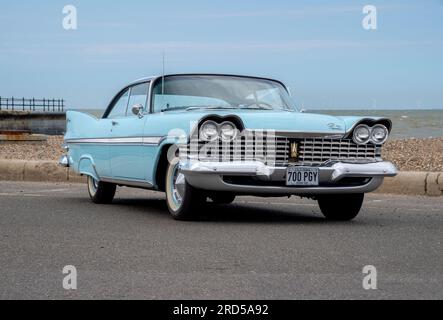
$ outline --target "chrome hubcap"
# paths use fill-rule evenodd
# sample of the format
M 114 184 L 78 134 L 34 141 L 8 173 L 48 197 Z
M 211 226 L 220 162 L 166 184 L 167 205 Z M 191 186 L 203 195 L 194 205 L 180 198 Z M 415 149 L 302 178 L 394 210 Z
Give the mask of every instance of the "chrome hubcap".
M 180 206 L 183 200 L 183 198 L 185 191 L 185 177 L 183 173 L 181 173 L 177 165 L 175 169 L 174 168 L 174 173 L 172 179 L 172 195 L 175 203 Z
M 94 179 L 93 180 L 93 184 L 95 191 L 98 187 L 98 181 Z
M 89 186 L 90 192 L 94 196 L 97 191 L 98 187 L 98 181 L 91 177 L 88 177 Z

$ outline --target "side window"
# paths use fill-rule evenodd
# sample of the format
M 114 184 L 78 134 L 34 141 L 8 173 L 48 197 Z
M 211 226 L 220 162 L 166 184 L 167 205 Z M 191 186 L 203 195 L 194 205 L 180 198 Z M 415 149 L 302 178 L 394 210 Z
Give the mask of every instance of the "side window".
M 126 89 L 126 90 L 114 104 L 107 118 L 112 118 L 125 117 L 127 108 L 128 104 L 129 94 L 129 89 Z
M 134 118 L 136 115 L 132 113 L 132 107 L 135 105 L 139 104 L 143 106 L 143 110 L 146 110 L 147 94 L 148 94 L 149 86 L 149 81 L 148 83 L 144 83 L 133 86 L 131 89 L 128 106 L 127 115 L 129 117 L 133 116 Z

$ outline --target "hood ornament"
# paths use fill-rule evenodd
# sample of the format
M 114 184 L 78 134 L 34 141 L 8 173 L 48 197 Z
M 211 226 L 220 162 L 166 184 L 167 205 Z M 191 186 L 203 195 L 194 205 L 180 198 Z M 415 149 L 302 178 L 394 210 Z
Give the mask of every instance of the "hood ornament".
M 290 157 L 294 159 L 298 157 L 298 143 L 294 142 L 293 141 L 290 145 Z

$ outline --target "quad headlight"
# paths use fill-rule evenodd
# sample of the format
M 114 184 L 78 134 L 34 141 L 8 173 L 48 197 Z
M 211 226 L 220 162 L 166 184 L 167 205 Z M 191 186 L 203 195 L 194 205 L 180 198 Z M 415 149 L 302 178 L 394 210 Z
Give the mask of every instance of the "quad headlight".
M 353 139 L 355 143 L 360 144 L 364 144 L 368 143 L 371 137 L 371 130 L 367 125 L 361 124 L 362 125 L 358 125 L 354 130 Z
M 371 137 L 371 141 L 375 144 L 379 145 L 384 143 L 387 140 L 389 133 L 388 129 L 383 125 L 379 124 L 378 124 L 373 127 L 372 128 Z
M 219 138 L 218 125 L 218 124 L 213 121 L 207 121 L 201 125 L 199 133 L 200 138 L 205 141 L 214 141 Z
M 372 127 L 364 124 L 359 124 L 361 125 L 356 126 L 353 133 L 353 141 L 358 144 L 366 144 L 369 142 L 379 145 L 383 144 L 387 139 L 389 134 L 389 130 L 382 124 L 378 124 Z
M 235 125 L 233 123 L 229 122 L 225 122 L 221 124 L 219 130 L 221 139 L 226 142 L 232 141 L 236 138 L 237 134 L 237 129 Z
M 201 125 L 199 132 L 199 137 L 204 141 L 214 141 L 221 137 L 221 141 L 228 142 L 233 141 L 237 137 L 238 131 L 236 126 L 232 122 L 228 121 L 222 122 L 224 123 L 219 124 L 211 120 L 208 120 Z

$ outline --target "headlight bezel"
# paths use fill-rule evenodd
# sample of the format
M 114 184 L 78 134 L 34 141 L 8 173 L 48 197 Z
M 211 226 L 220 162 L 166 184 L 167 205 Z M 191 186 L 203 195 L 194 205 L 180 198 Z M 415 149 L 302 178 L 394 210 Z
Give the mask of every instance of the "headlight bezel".
M 353 140 L 356 144 L 363 145 L 367 144 L 371 139 L 371 127 L 365 124 L 360 124 L 356 126 L 353 131 Z M 358 129 L 361 129 L 359 128 L 363 128 L 367 129 L 368 133 L 368 137 L 366 139 L 362 139 L 358 137 L 357 136 Z
M 215 141 L 220 138 L 219 127 L 218 123 L 212 120 L 207 120 L 200 126 L 199 133 L 199 138 L 203 140 L 204 141 L 211 142 Z M 206 125 L 207 126 L 210 125 L 215 125 L 216 135 L 212 137 L 213 138 L 208 137 L 207 132 L 206 134 L 204 130 Z
M 219 124 L 219 135 L 220 139 L 224 142 L 231 142 L 235 140 L 238 134 L 238 129 L 236 125 L 232 122 L 230 121 L 225 121 Z M 224 138 L 223 130 L 223 126 L 227 126 L 225 125 L 229 125 L 232 127 L 233 133 L 232 137 L 230 138 Z
M 235 140 L 238 136 L 238 131 L 239 131 L 238 127 L 234 122 L 227 120 L 220 123 L 210 119 L 205 121 L 200 125 L 199 130 L 199 139 L 206 142 L 213 142 L 219 140 L 223 142 L 231 142 Z M 209 125 L 213 125 L 217 133 L 211 137 L 208 136 L 207 132 L 205 132 L 205 127 Z M 225 125 L 230 125 L 233 131 L 233 135 L 231 137 L 227 137 L 223 132 L 223 126 L 227 126 Z
M 371 128 L 371 137 L 370 139 L 372 143 L 376 145 L 380 145 L 384 144 L 387 140 L 389 136 L 389 131 L 387 127 L 380 123 L 375 125 Z M 384 140 L 379 141 L 374 138 L 374 133 L 377 128 L 381 128 L 384 131 L 385 135 L 383 139 Z
M 390 131 L 387 126 L 381 123 L 377 123 L 371 126 L 367 124 L 363 123 L 356 125 L 353 130 L 352 137 L 353 142 L 359 145 L 365 145 L 369 143 L 371 143 L 375 145 L 382 145 L 388 140 Z M 384 131 L 385 135 L 383 139 L 384 140 L 378 140 L 374 138 L 374 133 L 376 129 L 377 129 L 380 128 Z M 361 128 L 365 128 L 368 132 L 368 137 L 364 139 L 361 139 L 363 138 L 357 136 L 358 129 L 360 129 Z

